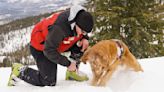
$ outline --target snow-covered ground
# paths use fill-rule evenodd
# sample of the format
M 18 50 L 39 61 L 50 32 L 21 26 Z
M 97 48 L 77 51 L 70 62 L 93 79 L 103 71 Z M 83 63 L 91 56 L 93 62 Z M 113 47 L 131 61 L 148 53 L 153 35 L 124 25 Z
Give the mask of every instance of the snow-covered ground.
M 164 92 L 164 71 L 163 73 L 164 67 L 163 68 L 164 62 L 164 57 L 156 57 L 158 58 L 143 59 L 139 60 L 144 70 L 143 74 L 142 72 L 138 73 L 131 71 L 127 71 L 119 69 L 118 70 L 112 77 L 107 86 L 105 87 L 98 87 L 90 86 L 90 82 L 92 77 L 92 73 L 89 64 L 86 65 L 82 64 L 81 65 L 80 70 L 84 72 L 89 76 L 90 80 L 85 82 L 67 81 L 65 79 L 65 72 L 66 68 L 61 66 L 58 67 L 58 73 L 57 86 L 51 87 L 45 86 L 47 87 L 39 87 L 30 85 L 22 81 L 19 82 L 17 86 L 11 87 L 6 86 L 8 81 L 9 76 L 11 71 L 11 68 L 0 68 L 0 92 Z M 32 68 L 36 68 L 36 66 L 31 66 Z

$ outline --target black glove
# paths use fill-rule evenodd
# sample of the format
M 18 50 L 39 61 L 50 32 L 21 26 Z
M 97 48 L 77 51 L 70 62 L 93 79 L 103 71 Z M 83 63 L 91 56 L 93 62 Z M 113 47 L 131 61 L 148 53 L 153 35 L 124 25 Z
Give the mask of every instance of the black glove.
M 84 53 L 73 53 L 71 52 L 70 58 L 71 58 L 77 61 L 77 63 L 80 63 L 80 59 L 83 54 Z
M 71 54 L 69 57 L 74 60 L 76 61 L 77 67 L 79 65 L 81 61 L 80 60 L 80 59 L 83 54 L 83 52 L 81 52 L 82 47 L 78 47 L 76 44 L 74 45 L 70 48 Z

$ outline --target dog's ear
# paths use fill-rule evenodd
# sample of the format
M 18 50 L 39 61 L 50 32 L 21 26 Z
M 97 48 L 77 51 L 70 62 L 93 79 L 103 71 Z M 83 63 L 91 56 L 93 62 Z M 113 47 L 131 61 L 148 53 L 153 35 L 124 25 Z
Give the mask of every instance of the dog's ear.
M 86 51 L 84 53 L 80 59 L 80 61 L 84 63 L 85 65 L 89 59 L 89 55 L 91 47 L 88 47 Z

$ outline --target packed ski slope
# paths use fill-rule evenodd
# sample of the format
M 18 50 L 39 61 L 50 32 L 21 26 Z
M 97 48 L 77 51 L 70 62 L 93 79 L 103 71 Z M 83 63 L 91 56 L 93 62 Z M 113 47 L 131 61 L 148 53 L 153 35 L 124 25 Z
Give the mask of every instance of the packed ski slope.
M 164 92 L 164 71 L 163 73 L 164 67 L 163 68 L 164 62 L 164 57 L 159 57 L 157 58 L 143 59 L 139 60 L 144 70 L 144 72 L 142 73 L 136 73 L 132 71 L 126 71 L 119 68 L 118 69 L 114 74 L 106 87 L 98 87 L 90 86 L 90 82 L 92 77 L 92 73 L 89 64 L 86 65 L 82 64 L 81 65 L 80 70 L 84 72 L 89 76 L 90 80 L 85 82 L 67 81 L 65 79 L 65 72 L 66 68 L 61 66 L 58 67 L 58 79 L 57 86 L 51 87 L 45 86 L 47 87 L 39 87 L 33 86 L 22 81 L 18 82 L 18 85 L 13 87 L 10 87 L 6 86 L 11 70 L 10 68 L 0 68 L 0 92 Z M 36 66 L 35 66 L 31 66 L 29 67 L 36 68 Z

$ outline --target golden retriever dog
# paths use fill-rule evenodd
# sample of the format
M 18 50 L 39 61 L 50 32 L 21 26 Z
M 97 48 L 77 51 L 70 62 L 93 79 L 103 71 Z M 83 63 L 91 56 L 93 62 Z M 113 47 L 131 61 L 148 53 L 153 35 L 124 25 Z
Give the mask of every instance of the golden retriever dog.
M 116 39 L 113 39 L 109 40 L 103 40 L 99 42 L 90 48 L 87 49 L 84 54 L 81 58 L 81 61 L 86 64 L 88 62 L 90 63 L 93 75 L 93 79 L 92 80 L 91 85 L 96 86 L 105 86 L 108 81 L 112 75 L 115 70 L 117 69 L 118 65 L 125 65 L 127 69 L 132 69 L 137 72 L 139 71 L 143 71 L 142 67 L 140 65 L 137 60 L 134 56 L 129 50 L 127 46 L 121 41 Z

